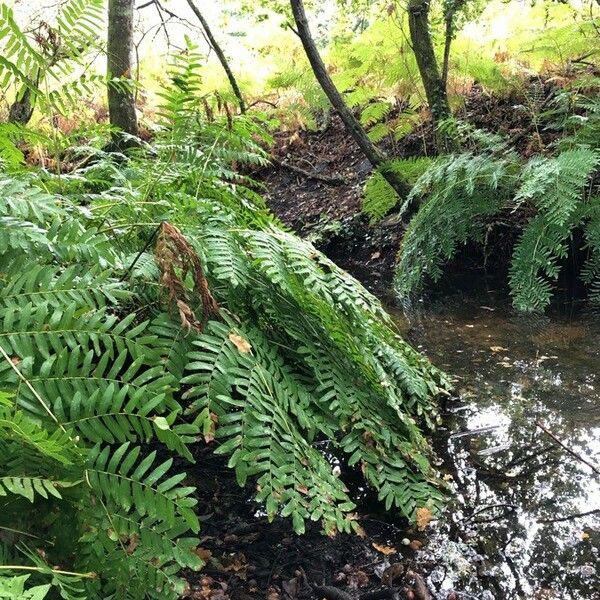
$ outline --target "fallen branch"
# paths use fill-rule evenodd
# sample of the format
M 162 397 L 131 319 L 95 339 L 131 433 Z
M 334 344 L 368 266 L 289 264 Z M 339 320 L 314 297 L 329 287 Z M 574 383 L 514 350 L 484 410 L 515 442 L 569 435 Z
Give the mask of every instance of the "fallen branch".
M 592 471 L 598 475 L 600 475 L 600 469 L 578 454 L 566 445 L 559 439 L 549 430 L 543 425 L 539 422 L 536 422 L 536 426 L 546 433 L 552 440 L 561 447 L 572 456 L 592 469 Z
M 579 518 L 591 515 L 600 513 L 600 509 L 595 509 L 585 512 L 581 513 L 573 514 L 567 516 L 550 519 L 537 520 L 537 523 L 542 524 L 546 524 L 558 522 L 562 522 Z
M 359 600 L 385 600 L 393 597 L 397 593 L 396 589 L 391 587 L 387 587 L 382 589 L 366 592 L 360 595 Z
M 302 168 L 280 160 L 273 156 L 272 155 L 271 161 L 281 167 L 287 169 L 304 177 L 325 183 L 325 184 L 334 186 L 347 184 L 348 182 L 346 179 L 340 176 L 329 176 L 321 175 L 313 171 L 308 171 Z

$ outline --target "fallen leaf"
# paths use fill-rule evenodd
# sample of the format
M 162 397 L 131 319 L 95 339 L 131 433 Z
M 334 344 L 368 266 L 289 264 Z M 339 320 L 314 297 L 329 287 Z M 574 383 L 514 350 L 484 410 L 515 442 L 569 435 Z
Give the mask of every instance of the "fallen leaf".
M 432 519 L 433 515 L 430 509 L 426 507 L 419 507 L 416 512 L 416 525 L 418 530 L 424 530 Z
M 581 540 L 585 540 L 589 539 L 590 535 L 586 532 L 581 532 L 580 536 Z
M 371 255 L 371 259 L 373 260 L 377 259 L 381 256 L 380 252 L 376 252 Z
M 203 562 L 208 563 L 212 556 L 212 552 L 208 549 L 201 547 L 197 547 L 194 551 L 194 552 Z
M 363 538 L 367 537 L 366 531 L 365 531 L 363 527 L 357 524 L 354 524 L 353 527 L 355 532 L 358 537 Z
M 404 574 L 404 566 L 400 563 L 393 563 L 387 568 L 383 572 L 381 578 L 382 584 L 387 586 L 392 587 L 394 580 L 398 578 Z
M 250 353 L 252 348 L 247 340 L 241 336 L 233 333 L 229 333 L 229 339 L 236 347 L 241 353 Z
M 355 570 L 349 575 L 348 588 L 354 590 L 361 588 L 367 587 L 370 583 L 369 576 L 364 571 L 360 570 Z
M 266 596 L 266 600 L 280 600 L 281 596 L 277 588 L 276 588 L 272 586 L 269 589 Z
M 240 576 L 240 572 L 246 570 L 248 565 L 246 558 L 244 554 L 240 552 L 236 552 L 223 561 L 224 563 L 223 569 L 226 571 L 233 572 Z
M 490 350 L 493 352 L 500 352 L 507 351 L 507 348 L 505 348 L 501 346 L 490 346 Z
M 396 554 L 397 550 L 393 547 L 385 545 L 378 544 L 376 543 L 372 543 L 372 546 L 379 552 L 387 556 L 389 555 Z

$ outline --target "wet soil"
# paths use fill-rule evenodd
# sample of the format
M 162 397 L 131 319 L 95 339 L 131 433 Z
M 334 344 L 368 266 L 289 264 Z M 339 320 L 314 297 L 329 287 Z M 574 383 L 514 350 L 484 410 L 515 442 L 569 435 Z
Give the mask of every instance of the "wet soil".
M 265 198 L 273 213 L 300 235 L 311 239 L 320 250 L 374 291 L 382 293 L 389 289 L 400 244 L 406 225 L 393 213 L 379 223 L 372 226 L 361 212 L 363 186 L 372 170 L 336 114 L 332 114 L 323 128 L 317 131 L 281 131 L 276 133 L 273 153 L 279 163 L 255 175 L 265 186 Z M 557 140 L 558 135 L 547 122 L 543 125 L 538 122 L 538 114 L 547 109 L 556 87 L 551 77 L 547 82 L 534 77 L 522 90 L 515 89 L 502 95 L 490 94 L 477 84 L 471 88 L 456 116 L 484 131 L 501 134 L 518 153 L 525 157 L 544 150 Z M 432 122 L 426 121 L 400 141 L 384 140 L 379 146 L 391 157 L 404 158 L 436 155 Z M 286 162 L 318 176 L 342 178 L 345 183 L 334 185 L 299 174 L 280 164 Z M 508 233 L 513 236 L 519 234 L 517 221 L 515 231 Z M 507 231 L 502 231 L 499 240 L 506 236 Z
M 526 319 L 515 315 L 503 299 L 490 293 L 476 299 L 459 297 L 424 309 L 391 309 L 404 336 L 455 377 L 459 395 L 445 402 L 442 425 L 433 441 L 440 459 L 438 467 L 454 492 L 445 511 L 422 532 L 413 531 L 399 515 L 385 513 L 375 502 L 364 502 L 357 512 L 366 537 L 340 535 L 330 540 L 313 527 L 302 537 L 295 536 L 285 519 L 268 525 L 259 506 L 252 501 L 253 489 L 239 489 L 229 468 L 199 449 L 201 507 L 206 517 L 200 551 L 209 563 L 201 574 L 191 574 L 188 597 L 203 600 L 325 598 L 336 600 L 373 600 L 377 598 L 412 598 L 500 600 L 597 600 L 600 596 L 600 476 L 586 462 L 600 469 L 600 350 L 600 322 L 581 316 L 574 321 L 564 317 Z

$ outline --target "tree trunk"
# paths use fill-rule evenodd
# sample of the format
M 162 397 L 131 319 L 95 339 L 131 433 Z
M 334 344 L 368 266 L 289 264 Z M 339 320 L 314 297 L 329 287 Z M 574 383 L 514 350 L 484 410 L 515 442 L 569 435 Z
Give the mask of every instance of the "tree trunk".
M 445 16 L 445 35 L 444 48 L 442 72 L 442 84 L 447 94 L 447 88 L 449 69 L 449 63 L 451 44 L 454 33 L 453 28 L 454 16 L 454 12 L 448 12 Z
M 365 130 L 349 109 L 330 76 L 315 44 L 311 34 L 302 0 L 290 0 L 291 7 L 297 28 L 297 33 L 300 38 L 315 76 L 334 109 L 338 112 L 348 131 L 373 167 L 379 168 L 381 173 L 390 184 L 401 197 L 406 197 L 410 189 L 407 183 L 400 178 L 397 174 L 385 168 L 384 162 L 386 158 L 375 146 L 368 137 Z
M 131 79 L 132 69 L 133 33 L 133 18 L 134 0 L 109 0 L 108 7 L 107 69 L 108 77 Z M 111 125 L 118 127 L 120 131 L 134 136 L 138 135 L 138 130 L 134 96 L 129 87 L 111 85 L 109 81 L 108 88 L 108 97 L 109 117 Z M 122 135 L 118 133 L 114 141 L 123 142 Z
M 230 67 L 227 59 L 219 44 L 214 37 L 208 23 L 196 5 L 192 0 L 187 0 L 188 4 L 200 22 L 205 33 L 207 40 L 217 56 L 225 72 L 231 87 L 238 101 L 239 107 L 242 114 L 246 113 L 246 104 L 236 79 Z
M 417 64 L 424 87 L 429 106 L 434 122 L 450 117 L 450 112 L 445 85 L 440 75 L 429 28 L 429 0 L 408 0 L 408 12 L 410 35 Z

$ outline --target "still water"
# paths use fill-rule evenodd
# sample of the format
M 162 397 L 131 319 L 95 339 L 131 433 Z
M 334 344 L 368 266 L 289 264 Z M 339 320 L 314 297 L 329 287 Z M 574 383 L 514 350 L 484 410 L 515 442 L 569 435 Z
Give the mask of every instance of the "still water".
M 459 397 L 448 402 L 444 410 L 444 422 L 435 444 L 443 462 L 439 467 L 457 494 L 435 527 L 418 559 L 433 564 L 429 584 L 441 599 L 454 589 L 458 598 L 497 599 L 600 600 L 600 317 L 538 318 L 516 316 L 510 307 L 487 297 L 483 300 L 458 300 L 422 311 L 414 310 L 394 313 L 403 334 L 442 368 L 455 376 Z

